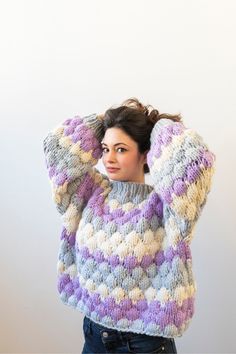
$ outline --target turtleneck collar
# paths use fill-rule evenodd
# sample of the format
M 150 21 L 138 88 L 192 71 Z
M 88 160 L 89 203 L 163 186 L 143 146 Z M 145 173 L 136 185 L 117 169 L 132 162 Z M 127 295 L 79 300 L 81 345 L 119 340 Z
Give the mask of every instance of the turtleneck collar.
M 117 198 L 124 202 L 130 201 L 135 198 L 141 200 L 145 199 L 148 195 L 153 189 L 154 188 L 150 185 L 143 183 L 134 182 L 128 181 L 110 180 L 111 185 L 112 189 L 110 193 L 116 197 Z

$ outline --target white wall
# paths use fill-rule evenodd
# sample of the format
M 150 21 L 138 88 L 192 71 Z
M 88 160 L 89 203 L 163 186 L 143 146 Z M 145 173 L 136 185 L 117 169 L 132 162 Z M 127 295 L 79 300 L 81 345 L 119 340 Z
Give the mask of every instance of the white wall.
M 236 109 L 235 105 L 236 79 L 235 20 L 236 2 L 232 0 L 181 0 L 171 1 L 137 0 L 121 1 L 30 0 L 16 1 L 1 1 L 0 21 L 1 45 L 0 65 L 1 155 L 1 241 L 0 258 L 1 274 L 0 297 L 0 351 L 6 353 L 80 353 L 83 343 L 81 314 L 61 303 L 56 290 L 56 266 L 61 226 L 61 220 L 51 199 L 50 188 L 44 162 L 42 139 L 49 130 L 60 122 L 76 114 L 86 114 L 103 111 L 113 104 L 120 104 L 124 99 L 135 96 L 145 103 L 150 103 L 161 112 L 182 113 L 186 125 L 197 130 L 217 156 L 217 170 L 207 204 L 197 226 L 192 246 L 194 271 L 198 286 L 196 310 L 194 319 L 183 337 L 176 339 L 178 353 L 236 353 L 235 334 L 235 247 L 235 214 L 235 160 Z

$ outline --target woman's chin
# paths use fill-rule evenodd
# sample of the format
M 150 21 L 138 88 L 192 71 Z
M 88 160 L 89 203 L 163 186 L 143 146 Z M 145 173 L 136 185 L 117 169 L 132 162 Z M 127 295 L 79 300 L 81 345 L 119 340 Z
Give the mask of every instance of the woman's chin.
M 114 174 L 109 174 L 108 176 L 111 180 L 118 181 L 122 181 L 125 179 L 120 176 L 119 177 L 117 176 L 112 175 Z

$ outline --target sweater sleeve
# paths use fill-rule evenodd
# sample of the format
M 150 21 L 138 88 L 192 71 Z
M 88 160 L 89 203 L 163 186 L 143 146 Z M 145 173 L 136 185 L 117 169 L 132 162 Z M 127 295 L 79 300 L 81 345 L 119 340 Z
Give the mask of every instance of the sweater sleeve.
M 212 177 L 215 171 L 215 161 L 216 157 L 214 153 L 210 151 L 208 147 L 199 134 L 190 128 L 186 128 L 182 122 L 175 122 L 167 118 L 163 118 L 154 125 L 150 138 L 151 146 L 147 156 L 147 161 L 154 186 L 155 191 L 159 196 L 163 203 L 163 217 L 165 221 L 171 217 L 175 220 L 174 225 L 177 224 L 183 238 L 190 241 L 192 237 L 191 233 L 198 218 L 206 202 L 207 196 L 211 187 Z
M 47 134 L 43 141 L 43 147 L 45 156 L 45 160 L 52 189 L 52 193 L 53 199 L 60 214 L 64 214 L 67 210 L 71 202 L 76 206 L 77 212 L 80 211 L 88 200 L 95 187 L 101 185 L 106 176 L 99 172 L 94 166 L 102 155 L 101 140 L 103 132 L 102 127 L 102 122 L 98 119 L 96 113 L 83 117 L 77 116 L 68 119 Z

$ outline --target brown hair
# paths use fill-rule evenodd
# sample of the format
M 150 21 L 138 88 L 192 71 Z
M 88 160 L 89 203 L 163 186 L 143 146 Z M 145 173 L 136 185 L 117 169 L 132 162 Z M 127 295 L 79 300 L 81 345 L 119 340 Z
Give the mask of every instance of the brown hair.
M 153 108 L 150 104 L 144 106 L 137 98 L 133 97 L 123 101 L 119 107 L 115 108 L 112 107 L 107 110 L 104 115 L 103 120 L 104 131 L 110 128 L 115 127 L 122 129 L 125 133 L 129 135 L 138 145 L 139 152 L 142 153 L 150 149 L 150 138 L 151 132 L 156 122 L 163 118 L 166 118 L 179 123 L 182 119 L 181 114 L 173 115 L 165 113 L 159 114 L 158 110 Z M 147 163 L 144 166 L 144 173 L 148 173 L 149 169 Z

